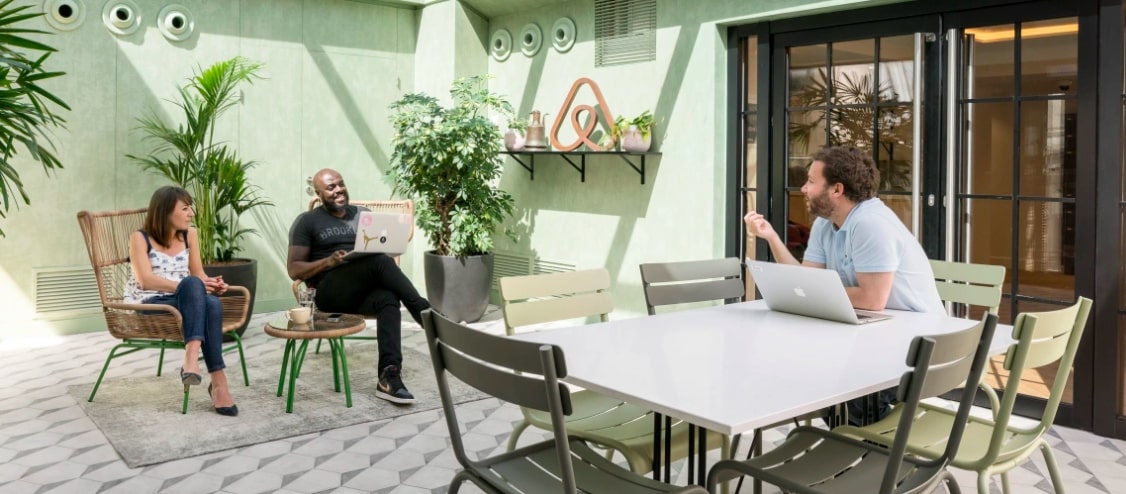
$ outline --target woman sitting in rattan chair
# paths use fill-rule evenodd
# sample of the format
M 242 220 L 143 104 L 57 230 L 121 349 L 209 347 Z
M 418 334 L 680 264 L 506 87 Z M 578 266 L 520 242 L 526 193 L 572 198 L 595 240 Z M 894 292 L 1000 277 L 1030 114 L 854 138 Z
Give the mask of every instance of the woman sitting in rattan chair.
M 132 272 L 124 294 L 126 303 L 164 304 L 174 306 L 181 314 L 185 353 L 180 375 L 184 387 L 201 384 L 202 380 L 198 358 L 201 352 L 211 378 L 208 390 L 217 413 L 236 417 L 238 410 L 229 391 L 222 351 L 222 307 L 217 295 L 225 292 L 228 286 L 220 277 L 210 277 L 204 272 L 200 254 L 194 247 L 199 245 L 198 231 L 190 225 L 195 214 L 191 196 L 184 188 L 165 185 L 154 192 L 141 230 L 131 233 L 129 245 L 129 255 Z

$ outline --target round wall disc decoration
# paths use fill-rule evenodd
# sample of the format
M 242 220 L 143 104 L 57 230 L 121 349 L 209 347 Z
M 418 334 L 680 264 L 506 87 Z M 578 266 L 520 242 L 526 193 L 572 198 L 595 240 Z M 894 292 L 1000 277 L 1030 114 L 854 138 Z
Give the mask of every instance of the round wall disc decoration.
M 538 25 L 534 23 L 529 23 L 521 29 L 520 40 L 521 51 L 527 56 L 531 57 L 537 54 L 542 44 L 542 32 Z
M 574 44 L 576 35 L 576 27 L 574 21 L 566 16 L 555 21 L 551 31 L 551 38 L 553 47 L 560 53 L 564 53 L 570 50 Z
M 132 0 L 111 0 L 105 4 L 103 11 L 103 22 L 110 31 L 117 35 L 127 35 L 136 31 L 140 24 L 141 20 L 140 10 Z
M 502 62 L 506 60 L 511 53 L 512 47 L 512 37 L 510 33 L 507 29 L 499 29 L 493 33 L 490 42 L 490 52 L 495 60 Z
M 182 41 L 187 39 L 194 33 L 194 19 L 190 12 L 184 6 L 173 4 L 165 7 L 160 11 L 157 20 L 157 24 L 160 31 L 169 41 Z
M 85 17 L 86 9 L 83 0 L 45 0 L 43 4 L 44 17 L 48 24 L 55 29 L 61 31 L 68 31 L 73 30 L 81 24 Z

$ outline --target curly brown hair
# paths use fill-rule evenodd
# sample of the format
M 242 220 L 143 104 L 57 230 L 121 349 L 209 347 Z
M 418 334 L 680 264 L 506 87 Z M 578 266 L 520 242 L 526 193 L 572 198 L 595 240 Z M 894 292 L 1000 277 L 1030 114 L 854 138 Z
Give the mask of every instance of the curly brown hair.
M 823 165 L 822 173 L 829 186 L 839 182 L 844 186 L 845 196 L 854 202 L 858 203 L 876 196 L 880 179 L 880 173 L 869 153 L 852 146 L 834 146 L 824 148 L 816 152 L 812 157 L 813 161 L 821 161 Z

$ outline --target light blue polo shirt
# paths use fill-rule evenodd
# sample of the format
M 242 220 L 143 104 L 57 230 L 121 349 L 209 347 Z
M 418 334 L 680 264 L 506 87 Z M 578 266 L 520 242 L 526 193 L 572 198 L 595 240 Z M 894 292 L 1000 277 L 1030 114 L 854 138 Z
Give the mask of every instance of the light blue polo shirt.
M 916 239 L 892 210 L 876 197 L 857 204 L 849 214 L 841 228 L 837 229 L 830 220 L 818 217 L 814 222 L 803 260 L 826 265 L 827 269 L 836 270 L 846 287 L 858 286 L 856 273 L 894 272 L 894 279 L 886 308 L 919 312 L 944 312 L 944 307 L 937 291 L 935 279 L 928 258 Z

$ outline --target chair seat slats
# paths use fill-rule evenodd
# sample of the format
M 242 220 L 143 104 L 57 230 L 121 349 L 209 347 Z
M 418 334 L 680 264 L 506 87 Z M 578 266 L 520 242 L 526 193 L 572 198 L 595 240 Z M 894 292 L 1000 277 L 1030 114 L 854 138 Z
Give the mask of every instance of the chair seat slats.
M 656 306 L 729 299 L 737 299 L 743 297 L 745 290 L 741 279 L 728 279 L 712 280 L 699 282 L 658 285 L 649 285 L 646 289 L 649 305 Z
M 603 269 L 567 272 L 527 276 L 512 276 L 501 278 L 499 282 L 501 291 L 507 294 L 506 300 L 513 301 L 519 300 L 555 296 L 561 294 L 574 294 L 608 290 L 610 286 L 609 272 Z
M 468 358 L 462 354 L 443 346 L 440 349 L 442 358 L 448 371 L 463 382 L 479 390 L 494 396 L 500 394 L 511 393 L 512 397 L 509 401 L 518 405 L 543 410 L 549 410 L 548 398 L 543 392 L 543 381 L 503 371 Z
M 640 266 L 642 276 L 647 283 L 665 283 L 683 280 L 722 278 L 741 275 L 743 269 L 741 260 L 735 258 L 724 258 L 695 261 L 664 263 L 647 263 Z
M 599 293 L 588 293 L 553 299 L 538 300 L 534 302 L 507 305 L 505 316 L 507 324 L 513 328 L 517 327 L 576 318 L 585 317 L 596 314 L 604 314 L 613 311 L 613 303 L 612 296 L 606 292 Z

